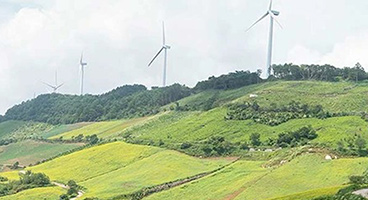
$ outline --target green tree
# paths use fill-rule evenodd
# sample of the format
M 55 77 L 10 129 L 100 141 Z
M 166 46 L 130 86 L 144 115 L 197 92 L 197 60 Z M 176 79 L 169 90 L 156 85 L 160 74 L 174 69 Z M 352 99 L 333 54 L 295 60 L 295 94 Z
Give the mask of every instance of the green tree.
M 250 136 L 250 143 L 254 146 L 260 146 L 261 144 L 260 138 L 260 134 L 258 133 L 252 133 Z

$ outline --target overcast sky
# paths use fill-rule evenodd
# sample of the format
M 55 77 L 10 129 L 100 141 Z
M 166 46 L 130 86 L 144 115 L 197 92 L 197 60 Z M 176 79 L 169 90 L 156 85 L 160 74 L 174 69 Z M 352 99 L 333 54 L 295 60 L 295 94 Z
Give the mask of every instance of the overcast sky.
M 120 85 L 139 83 L 149 87 L 162 84 L 163 57 L 161 57 L 148 69 L 147 64 L 162 45 L 162 35 L 161 22 L 165 20 L 167 32 L 167 41 L 173 48 L 169 51 L 168 84 L 179 82 L 193 87 L 197 81 L 232 71 L 264 69 L 266 64 L 269 20 L 264 20 L 246 34 L 245 30 L 267 11 L 269 0 L 83 0 L 0 0 L 0 114 L 4 114 L 9 107 L 40 94 L 47 93 L 48 89 L 42 82 L 54 83 L 54 72 L 58 70 L 58 81 L 66 84 L 61 88 L 60 93 L 77 94 L 79 91 L 79 58 L 82 50 L 88 63 L 86 70 L 85 91 L 92 94 L 104 93 Z M 278 18 L 284 29 L 275 26 L 274 51 L 273 63 L 329 63 L 338 67 L 351 66 L 358 62 L 368 69 L 368 0 L 274 0 L 274 9 L 282 12 Z

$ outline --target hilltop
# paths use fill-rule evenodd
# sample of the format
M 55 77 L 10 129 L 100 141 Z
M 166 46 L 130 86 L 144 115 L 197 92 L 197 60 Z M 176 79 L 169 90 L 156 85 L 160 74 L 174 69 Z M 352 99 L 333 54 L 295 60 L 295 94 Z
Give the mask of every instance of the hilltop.
M 72 96 L 57 94 L 45 95 L 11 108 L 4 117 L 7 121 L 0 123 L 0 140 L 4 145 L 0 147 L 0 155 L 6 154 L 0 165 L 18 161 L 20 166 L 5 170 L 0 175 L 10 180 L 20 179 L 18 173 L 29 170 L 35 173 L 43 173 L 57 185 L 66 184 L 72 180 L 78 185 L 78 189 L 68 196 L 77 195 L 76 191 L 83 191 L 82 199 L 204 199 L 272 199 L 276 200 L 298 199 L 309 200 L 320 197 L 333 199 L 339 195 L 352 195 L 351 192 L 365 186 L 368 179 L 367 156 L 368 87 L 367 74 L 359 67 L 340 69 L 327 65 L 298 66 L 288 64 L 274 66 L 274 75 L 266 80 L 259 79 L 259 73 L 236 72 L 202 81 L 192 88 L 177 84 L 168 87 L 149 90 L 141 85 L 125 86 L 101 95 Z M 54 199 L 70 192 L 57 186 L 47 185 L 43 187 L 30 188 L 0 198 L 0 200 L 13 198 Z M 75 108 L 66 106 L 72 102 L 79 102 Z M 12 182 L 1 182 L 0 187 Z M 22 149 L 23 154 L 18 154 L 17 150 Z M 75 109 L 84 111 L 77 114 Z M 45 152 L 39 157 L 40 150 Z M 360 198 L 353 195 L 354 200 Z

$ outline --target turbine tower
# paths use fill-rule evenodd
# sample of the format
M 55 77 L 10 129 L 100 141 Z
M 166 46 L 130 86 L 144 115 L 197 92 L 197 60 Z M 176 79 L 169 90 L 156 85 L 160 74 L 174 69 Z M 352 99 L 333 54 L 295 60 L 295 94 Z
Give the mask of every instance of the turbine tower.
M 246 32 L 247 32 L 257 24 L 269 15 L 270 17 L 270 24 L 269 35 L 268 52 L 266 69 L 267 71 L 267 77 L 271 75 L 272 65 L 272 58 L 273 40 L 273 29 L 274 21 L 276 21 L 278 25 L 282 28 L 281 24 L 278 22 L 276 18 L 280 13 L 279 11 L 272 10 L 272 0 L 270 0 L 270 3 L 268 11 L 258 20 L 247 29 Z
M 84 69 L 86 65 L 87 67 L 87 63 L 83 62 L 83 54 L 82 52 L 80 60 L 81 74 L 80 90 L 80 95 L 81 95 L 85 94 L 83 93 L 84 91 L 83 92 L 84 88 Z
M 163 87 L 167 86 L 166 85 L 167 67 L 168 51 L 171 47 L 168 45 L 166 43 L 165 26 L 163 21 L 162 25 L 163 31 L 163 44 L 161 48 L 148 65 L 149 68 L 151 65 L 155 60 L 161 53 L 163 50 L 164 52 L 164 60 L 163 77 Z
M 57 70 L 55 73 L 55 85 L 47 84 L 49 83 L 43 82 L 43 84 L 44 84 L 52 89 L 53 89 L 53 93 L 56 93 L 58 89 L 62 87 L 64 84 L 65 83 L 63 83 L 59 85 L 58 86 L 57 75 Z

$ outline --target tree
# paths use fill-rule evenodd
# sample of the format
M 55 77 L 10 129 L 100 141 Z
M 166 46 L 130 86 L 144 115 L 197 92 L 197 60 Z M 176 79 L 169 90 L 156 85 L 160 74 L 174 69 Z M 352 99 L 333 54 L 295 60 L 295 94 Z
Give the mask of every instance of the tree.
M 261 145 L 260 136 L 260 134 L 258 133 L 252 133 L 250 136 L 250 141 L 253 146 L 257 146 Z
M 358 149 L 359 150 L 363 150 L 366 146 L 366 141 L 365 139 L 361 137 L 357 137 L 355 141 L 355 144 Z

